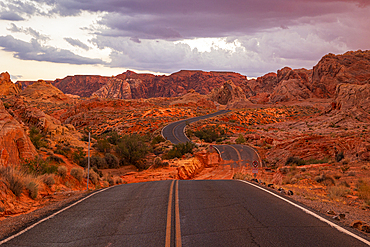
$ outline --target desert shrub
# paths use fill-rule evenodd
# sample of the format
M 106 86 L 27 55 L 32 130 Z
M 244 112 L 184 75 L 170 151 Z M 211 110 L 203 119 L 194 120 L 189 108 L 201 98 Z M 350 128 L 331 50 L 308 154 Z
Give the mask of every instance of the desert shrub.
M 37 127 L 33 126 L 30 128 L 29 135 L 30 139 L 33 144 L 36 148 L 36 149 L 40 149 L 42 147 L 47 148 L 48 146 L 48 144 L 42 133 Z
M 171 159 L 176 158 L 180 158 L 187 153 L 193 153 L 193 149 L 195 146 L 195 144 L 190 142 L 186 142 L 188 143 L 180 143 L 173 146 L 171 150 L 170 149 L 166 155 L 166 158 Z
M 110 152 L 111 148 L 111 146 L 108 140 L 106 139 L 100 139 L 97 141 L 96 148 L 97 148 L 99 152 L 106 153 Z
M 89 174 L 89 179 L 95 186 L 98 183 L 99 179 L 99 175 L 92 169 L 90 169 Z M 86 174 L 86 179 L 87 177 L 87 172 L 85 172 Z
M 109 186 L 113 186 L 115 184 L 115 180 L 114 180 L 113 176 L 109 175 L 105 177 L 104 176 L 104 181 L 108 182 Z
M 319 183 L 321 183 L 327 186 L 334 185 L 335 185 L 335 181 L 333 177 L 322 174 L 320 175 L 315 177 L 314 180 Z
M 146 144 L 144 138 L 136 134 L 131 134 L 133 135 L 124 135 L 119 141 L 117 146 L 116 147 L 116 152 L 119 156 L 121 159 L 120 164 L 125 165 L 132 165 L 136 166 L 139 170 L 145 169 L 147 168 L 144 161 L 145 156 L 146 156 L 150 149 L 149 148 Z
M 335 155 L 335 159 L 338 163 L 339 162 L 343 159 L 344 159 L 344 154 L 341 150 L 341 152 L 339 152 Z
M 80 182 L 82 181 L 83 175 L 84 173 L 82 169 L 80 168 L 72 168 L 70 174 Z
M 343 197 L 349 193 L 350 191 L 349 189 L 343 186 L 331 186 L 327 188 L 329 196 L 331 199 Z
M 105 158 L 100 157 L 98 156 L 94 156 L 94 155 L 90 157 L 90 167 L 97 167 L 99 169 L 107 169 L 108 167 L 107 163 L 105 159 Z M 79 164 L 83 167 L 88 167 L 88 157 L 85 157 L 83 161 Z
M 239 137 L 234 141 L 238 144 L 241 144 L 246 142 L 246 141 L 243 135 L 241 134 L 239 134 Z
M 18 197 L 21 195 L 25 185 L 24 184 L 24 174 L 21 172 L 11 167 L 5 167 L 7 168 L 2 168 L 1 174 L 7 183 L 8 188 L 12 191 L 14 195 Z
M 44 183 L 49 187 L 50 187 L 55 184 L 55 180 L 53 175 L 51 174 L 47 175 L 44 175 L 43 180 Z
M 67 175 L 67 170 L 66 166 L 59 166 L 57 171 L 59 176 L 63 178 L 65 178 Z
M 166 138 L 164 138 L 160 135 L 155 136 L 152 140 L 151 145 L 155 145 L 159 143 L 167 141 L 164 139 Z
M 211 143 L 215 141 L 221 141 L 225 139 L 226 137 L 227 132 L 226 129 L 222 128 L 219 126 L 211 125 L 213 126 L 208 126 L 194 132 L 194 135 L 200 139 L 204 140 L 203 141 Z
M 37 156 L 35 159 L 31 160 L 23 160 L 22 164 L 20 165 L 27 171 L 25 172 L 30 173 L 34 175 L 39 175 L 56 173 L 58 168 L 57 166 L 50 164 L 42 159 L 41 157 Z
M 240 172 L 236 172 L 235 174 L 234 172 L 233 179 L 240 180 L 245 180 L 246 176 L 246 175 Z
M 108 167 L 108 168 L 112 168 L 112 169 L 120 167 L 119 166 L 119 160 L 115 155 L 108 153 L 106 153 L 104 158 Z
M 59 164 L 61 163 L 65 163 L 63 159 L 55 155 L 49 155 L 51 156 L 47 157 L 46 162 L 54 162 Z
M 100 176 L 98 177 L 103 177 L 103 173 L 95 166 L 92 167 L 92 168 L 94 171 L 95 172 Z
M 117 145 L 121 137 L 116 131 L 113 131 L 108 134 L 106 135 L 108 136 L 107 139 L 109 143 L 113 145 Z
M 298 157 L 291 156 L 289 157 L 288 158 L 285 164 L 286 165 L 294 165 L 294 164 L 298 166 L 301 166 L 306 165 L 306 161 L 305 161 L 302 159 Z
M 362 168 L 360 169 L 364 170 L 368 170 L 370 168 L 366 165 L 364 165 L 360 167 Z
M 368 182 L 360 180 L 357 185 L 359 198 L 364 200 L 366 204 L 370 205 L 370 184 Z
M 75 150 L 72 154 L 72 158 L 74 162 L 80 165 L 83 160 L 84 160 L 85 156 L 85 154 L 82 147 L 78 147 L 77 150 Z
M 26 187 L 29 193 L 29 195 L 32 199 L 36 199 L 38 195 L 38 184 L 36 182 L 32 181 L 31 181 L 26 184 Z

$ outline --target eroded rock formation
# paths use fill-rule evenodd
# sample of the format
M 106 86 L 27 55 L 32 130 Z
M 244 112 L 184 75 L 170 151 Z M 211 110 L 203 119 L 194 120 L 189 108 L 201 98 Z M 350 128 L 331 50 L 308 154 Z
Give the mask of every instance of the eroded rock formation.
M 19 86 L 14 84 L 10 79 L 10 76 L 8 72 L 4 72 L 0 74 L 0 96 L 15 95 L 19 93 L 20 92 L 20 88 Z
M 0 165 L 19 165 L 22 159 L 33 159 L 37 154 L 36 150 L 20 123 L 9 114 L 5 108 L 2 101 L 0 101 Z

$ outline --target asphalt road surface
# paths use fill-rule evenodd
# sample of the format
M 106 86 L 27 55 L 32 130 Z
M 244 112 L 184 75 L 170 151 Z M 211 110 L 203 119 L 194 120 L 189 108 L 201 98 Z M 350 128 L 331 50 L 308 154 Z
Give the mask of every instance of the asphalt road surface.
M 339 231 L 335 228 L 271 194 L 246 183 L 235 180 L 206 180 L 200 181 L 183 180 L 179 181 L 161 181 L 121 185 L 113 187 L 94 195 L 32 228 L 20 235 L 4 243 L 3 246 L 163 246 L 269 246 L 323 246 L 327 247 L 350 246 L 362 247 L 368 245 L 353 237 Z
M 209 118 L 220 115 L 230 112 L 230 110 L 222 110 L 220 111 L 206 115 L 187 119 L 175 122 L 172 123 L 166 126 L 162 129 L 162 135 L 168 140 L 175 144 L 190 142 L 190 140 L 185 136 L 184 131 L 186 124 L 198 121 L 204 119 Z
M 220 154 L 222 159 L 228 161 L 234 161 L 231 163 L 232 167 L 236 168 L 248 165 L 252 165 L 252 161 L 257 161 L 260 168 L 262 166 L 261 161 L 256 151 L 250 147 L 245 145 L 214 145 L 213 147 L 217 149 Z M 204 119 L 209 118 L 230 112 L 230 110 L 223 110 L 215 113 L 198 117 L 191 118 L 172 123 L 164 127 L 162 131 L 162 135 L 168 140 L 175 144 L 182 143 L 190 142 L 184 131 L 186 124 L 198 121 Z

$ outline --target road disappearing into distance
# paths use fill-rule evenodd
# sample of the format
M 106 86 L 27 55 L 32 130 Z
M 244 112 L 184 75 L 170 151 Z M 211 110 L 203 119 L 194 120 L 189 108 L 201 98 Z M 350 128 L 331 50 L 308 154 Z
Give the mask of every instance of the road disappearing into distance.
M 254 247 L 289 246 L 309 247 L 314 246 L 336 247 L 341 246 L 369 246 L 370 242 L 363 235 L 359 235 L 351 229 L 340 227 L 324 216 L 320 216 L 304 207 L 293 202 L 288 198 L 249 182 L 237 180 L 169 180 L 119 185 L 94 192 L 74 204 L 39 221 L 16 234 L 0 241 L 1 246 L 68 246 L 150 246 L 178 247 L 185 246 L 250 246 Z M 222 155 L 228 155 L 229 159 L 236 162 L 254 159 L 253 153 L 246 153 L 234 151 L 216 145 Z M 173 128 L 166 127 L 163 131 L 164 135 L 169 132 L 177 141 L 181 142 L 180 130 L 176 130 L 177 123 L 172 123 Z M 235 149 L 239 151 L 240 145 L 235 145 Z

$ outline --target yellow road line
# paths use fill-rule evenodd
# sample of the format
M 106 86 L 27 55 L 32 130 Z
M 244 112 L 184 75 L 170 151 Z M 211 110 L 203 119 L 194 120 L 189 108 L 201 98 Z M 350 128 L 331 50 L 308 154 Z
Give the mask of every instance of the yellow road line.
M 166 234 L 165 247 L 170 247 L 171 245 L 171 224 L 172 216 L 171 218 L 172 205 L 172 201 L 173 187 L 175 180 L 173 180 L 170 187 L 170 190 L 168 204 L 167 217 Z
M 176 242 L 175 246 L 177 247 L 181 247 L 182 246 L 181 237 L 180 218 L 179 209 L 179 203 L 178 188 L 179 180 L 177 180 L 175 194 L 175 213 L 176 235 Z

